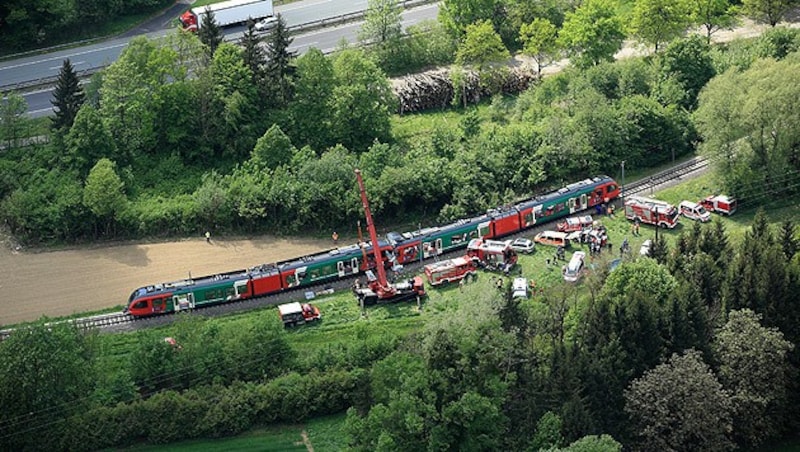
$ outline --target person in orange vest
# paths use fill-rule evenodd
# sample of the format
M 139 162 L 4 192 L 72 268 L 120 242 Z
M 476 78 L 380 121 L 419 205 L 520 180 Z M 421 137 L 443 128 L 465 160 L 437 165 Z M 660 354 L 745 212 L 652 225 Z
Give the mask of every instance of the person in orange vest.
M 334 243 L 334 244 L 338 244 L 338 239 L 339 237 L 337 232 L 335 230 L 332 234 L 332 239 Z

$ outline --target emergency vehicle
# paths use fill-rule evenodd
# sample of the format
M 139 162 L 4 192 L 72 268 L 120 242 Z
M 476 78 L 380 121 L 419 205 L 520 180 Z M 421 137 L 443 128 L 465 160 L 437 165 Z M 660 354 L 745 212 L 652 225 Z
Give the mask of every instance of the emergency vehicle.
M 291 303 L 283 304 L 278 306 L 279 315 L 285 326 L 289 327 L 306 323 L 321 319 L 320 310 L 316 306 L 306 303 L 293 302 Z
M 518 258 L 516 251 L 512 247 L 510 241 L 502 241 L 482 239 L 473 239 L 468 243 L 467 250 L 467 256 L 471 258 L 477 258 L 478 262 L 490 270 L 502 271 L 507 273 L 517 264 Z
M 682 201 L 679 205 L 680 213 L 685 217 L 694 220 L 702 222 L 706 222 L 710 221 L 710 214 L 704 207 L 699 204 L 693 202 L 687 201 Z
M 593 224 L 593 218 L 589 215 L 584 216 L 570 217 L 563 222 L 557 224 L 557 230 L 561 232 L 571 232 L 580 231 L 591 228 Z
M 713 195 L 707 197 L 699 202 L 707 210 L 727 215 L 733 214 L 737 209 L 737 201 L 733 198 L 723 195 Z
M 625 202 L 625 217 L 633 222 L 637 220 L 643 223 L 668 228 L 673 228 L 678 224 L 679 216 L 679 212 L 677 208 L 667 202 L 639 196 L 629 196 Z
M 433 286 L 437 286 L 441 284 L 445 284 L 458 281 L 468 276 L 476 277 L 476 264 L 472 259 L 465 257 L 459 257 L 429 264 L 424 267 L 424 271 L 429 283 Z

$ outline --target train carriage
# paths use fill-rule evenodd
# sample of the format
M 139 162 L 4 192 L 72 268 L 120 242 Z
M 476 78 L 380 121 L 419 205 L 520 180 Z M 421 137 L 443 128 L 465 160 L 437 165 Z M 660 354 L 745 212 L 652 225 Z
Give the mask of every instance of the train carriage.
M 359 245 L 351 245 L 346 247 L 333 249 L 325 252 L 299 258 L 295 260 L 278 263 L 283 289 L 311 285 L 356 274 L 375 267 L 374 257 L 370 256 L 372 248 L 372 244 L 367 244 L 363 251 Z M 392 247 L 388 242 L 381 241 L 379 244 L 382 255 L 388 264 L 391 257 Z M 363 260 L 366 254 L 367 260 Z
M 131 294 L 126 311 L 135 316 L 145 316 L 173 312 L 218 303 L 247 298 L 252 296 L 252 292 L 248 272 L 244 270 L 235 271 L 197 278 L 159 284 L 143 287 L 136 290 Z

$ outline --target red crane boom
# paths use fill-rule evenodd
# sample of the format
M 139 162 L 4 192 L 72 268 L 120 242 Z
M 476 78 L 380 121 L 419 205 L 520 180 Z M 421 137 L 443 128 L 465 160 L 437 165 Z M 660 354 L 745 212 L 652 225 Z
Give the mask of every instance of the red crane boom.
M 363 179 L 359 169 L 354 169 L 359 187 L 362 204 L 366 217 L 367 227 L 372 245 L 376 266 L 378 282 L 378 292 L 386 293 L 393 292 L 393 288 L 388 283 L 376 231 L 371 213 Z

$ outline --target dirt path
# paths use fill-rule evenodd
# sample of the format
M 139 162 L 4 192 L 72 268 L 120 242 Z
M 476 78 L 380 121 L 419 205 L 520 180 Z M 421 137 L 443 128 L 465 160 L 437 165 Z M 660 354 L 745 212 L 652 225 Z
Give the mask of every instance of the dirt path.
M 231 240 L 212 240 L 209 245 L 202 238 L 167 243 L 147 244 L 130 244 L 90 249 L 78 249 L 38 253 L 16 252 L 6 247 L 0 248 L 0 325 L 4 325 L 39 319 L 43 314 L 51 317 L 107 308 L 124 304 L 133 290 L 144 285 L 186 278 L 190 274 L 197 276 L 238 269 L 304 255 L 331 247 L 331 242 L 324 240 L 259 237 L 253 239 Z

